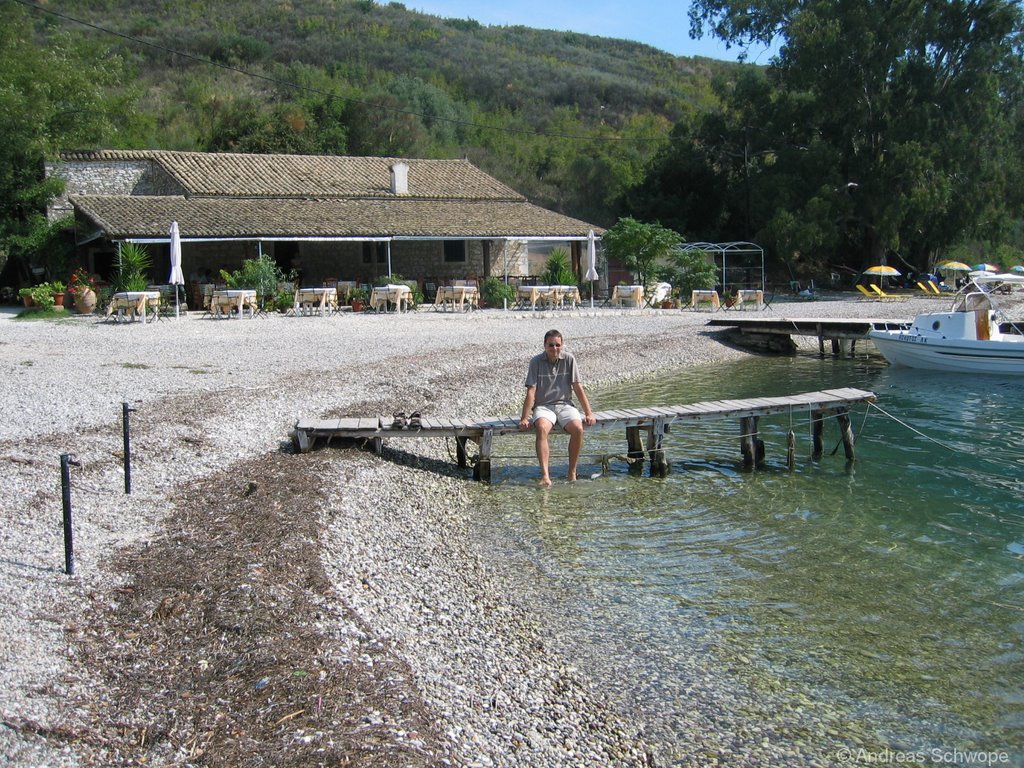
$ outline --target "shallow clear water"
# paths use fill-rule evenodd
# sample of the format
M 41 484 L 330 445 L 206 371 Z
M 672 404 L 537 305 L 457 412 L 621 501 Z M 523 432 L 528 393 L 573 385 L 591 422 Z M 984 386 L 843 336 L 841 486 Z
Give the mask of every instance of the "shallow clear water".
M 673 470 L 665 480 L 631 476 L 620 459 L 594 480 L 539 489 L 535 464 L 529 458 L 499 459 L 479 517 L 481 539 L 550 616 L 554 643 L 589 667 L 618 704 L 650 723 L 650 731 L 663 740 L 682 739 L 687 727 L 714 705 L 728 710 L 711 726 L 727 731 L 745 716 L 779 722 L 774 737 L 781 742 L 830 734 L 833 743 L 1007 750 L 1016 763 L 1024 745 L 1024 522 L 1024 381 L 913 372 L 868 362 L 801 357 L 760 358 L 686 371 L 590 393 L 595 409 L 785 394 L 850 385 L 877 392 L 881 411 L 864 407 L 852 414 L 858 460 L 847 464 L 833 419 L 825 424 L 825 457 L 813 462 L 807 416 L 763 418 L 759 429 L 766 444 L 767 468 L 747 473 L 741 471 L 737 422 L 676 426 L 664 442 Z M 605 432 L 588 435 L 585 453 L 624 454 L 624 435 Z M 497 443 L 498 452 L 526 455 L 533 451 L 529 439 Z M 797 433 L 798 467 L 786 469 L 786 434 Z M 564 471 L 564 444 L 554 447 L 553 477 Z M 587 458 L 580 477 L 602 472 L 600 460 Z

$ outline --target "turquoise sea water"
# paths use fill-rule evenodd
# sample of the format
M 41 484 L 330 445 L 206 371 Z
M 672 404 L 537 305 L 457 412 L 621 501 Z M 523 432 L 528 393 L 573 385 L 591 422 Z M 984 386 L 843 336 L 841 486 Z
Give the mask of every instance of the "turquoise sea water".
M 864 408 L 852 413 L 858 459 L 847 464 L 834 420 L 825 424 L 825 457 L 814 463 L 806 416 L 761 419 L 768 467 L 748 474 L 739 467 L 738 423 L 675 427 L 665 442 L 673 470 L 665 480 L 631 476 L 620 460 L 595 479 L 539 489 L 535 464 L 526 458 L 499 460 L 479 518 L 479 537 L 551 620 L 552 643 L 590 669 L 615 704 L 648 723 L 650 734 L 670 743 L 717 706 L 708 727 L 736 733 L 738 720 L 762 718 L 777 744 L 829 738 L 832 744 L 900 749 L 981 749 L 1006 751 L 1011 765 L 1024 759 L 1024 381 L 892 369 L 874 359 L 838 360 L 801 356 L 792 359 L 763 357 L 686 371 L 590 393 L 595 409 L 785 394 L 851 385 L 878 393 L 880 410 Z M 623 434 L 590 434 L 585 453 L 624 454 Z M 797 433 L 798 468 L 786 469 L 786 433 Z M 554 448 L 553 478 L 564 471 L 564 445 Z M 599 473 L 601 462 L 586 458 L 580 476 Z M 521 456 L 533 450 L 528 438 L 508 451 Z

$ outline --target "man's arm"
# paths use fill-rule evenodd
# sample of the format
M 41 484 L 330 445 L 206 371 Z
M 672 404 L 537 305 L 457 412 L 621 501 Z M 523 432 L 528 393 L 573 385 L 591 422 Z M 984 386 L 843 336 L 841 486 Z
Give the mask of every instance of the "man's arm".
M 534 405 L 536 391 L 536 387 L 527 387 L 523 405 L 519 427 L 522 430 L 528 429 L 530 424 L 530 417 L 532 413 Z
M 584 411 L 584 421 L 586 425 L 593 426 L 596 422 L 596 418 L 593 413 L 586 392 L 581 382 L 574 382 L 572 386 L 575 393 Z

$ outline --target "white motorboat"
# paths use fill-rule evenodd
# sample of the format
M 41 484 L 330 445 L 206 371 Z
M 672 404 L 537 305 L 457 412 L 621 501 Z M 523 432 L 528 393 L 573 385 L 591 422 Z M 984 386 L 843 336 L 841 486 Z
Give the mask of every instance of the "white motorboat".
M 937 371 L 1024 375 L 1024 335 L 1017 333 L 1004 333 L 1001 329 L 991 290 L 1000 285 L 1024 285 L 1024 276 L 1011 274 L 984 274 L 974 276 L 972 282 L 958 293 L 950 311 L 919 314 L 907 330 L 872 330 L 868 336 L 890 364 Z

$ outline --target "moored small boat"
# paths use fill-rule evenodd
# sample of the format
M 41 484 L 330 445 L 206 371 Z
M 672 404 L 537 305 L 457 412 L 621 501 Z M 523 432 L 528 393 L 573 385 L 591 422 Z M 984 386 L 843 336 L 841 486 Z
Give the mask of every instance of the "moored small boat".
M 967 288 L 958 293 L 951 311 L 920 313 L 907 330 L 873 330 L 868 336 L 888 362 L 895 365 L 938 371 L 1014 375 L 1024 375 L 1024 334 L 1002 332 L 991 293 L 983 289 L 981 285 L 1024 284 L 1024 276 L 1003 274 L 977 276 Z

